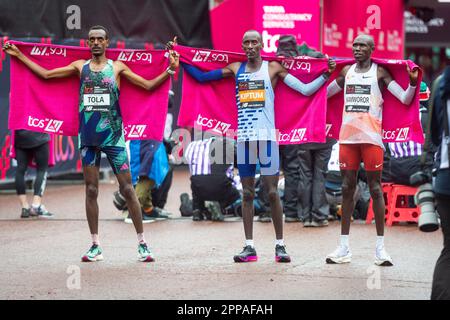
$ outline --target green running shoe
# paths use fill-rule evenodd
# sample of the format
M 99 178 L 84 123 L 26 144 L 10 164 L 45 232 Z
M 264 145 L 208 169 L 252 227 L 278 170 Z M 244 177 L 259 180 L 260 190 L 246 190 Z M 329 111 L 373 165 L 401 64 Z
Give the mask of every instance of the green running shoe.
M 148 247 L 146 243 L 140 243 L 138 246 L 138 260 L 142 262 L 154 262 L 155 260 L 152 253 Z
M 99 245 L 95 244 L 94 243 L 91 247 L 82 258 L 82 262 L 91 262 L 102 261 L 103 259 L 102 250 Z

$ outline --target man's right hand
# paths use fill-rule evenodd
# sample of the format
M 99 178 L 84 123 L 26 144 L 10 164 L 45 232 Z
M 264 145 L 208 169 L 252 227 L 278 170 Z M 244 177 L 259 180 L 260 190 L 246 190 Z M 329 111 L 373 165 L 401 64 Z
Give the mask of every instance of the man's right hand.
M 174 46 L 178 45 L 177 44 L 177 36 L 175 36 L 172 41 L 168 41 L 165 46 L 165 49 L 168 50 L 173 50 Z
M 18 57 L 19 56 L 22 54 L 21 52 L 15 45 L 8 42 L 4 44 L 3 49 L 6 53 L 12 56 Z

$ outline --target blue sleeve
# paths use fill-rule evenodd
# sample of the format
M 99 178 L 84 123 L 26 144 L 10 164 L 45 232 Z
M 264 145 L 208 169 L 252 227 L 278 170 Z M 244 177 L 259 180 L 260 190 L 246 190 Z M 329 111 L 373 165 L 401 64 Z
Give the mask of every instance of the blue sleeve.
M 196 67 L 185 63 L 181 63 L 185 71 L 191 76 L 198 81 L 202 83 L 208 81 L 219 80 L 223 78 L 222 69 L 218 69 L 207 72 L 202 71 Z

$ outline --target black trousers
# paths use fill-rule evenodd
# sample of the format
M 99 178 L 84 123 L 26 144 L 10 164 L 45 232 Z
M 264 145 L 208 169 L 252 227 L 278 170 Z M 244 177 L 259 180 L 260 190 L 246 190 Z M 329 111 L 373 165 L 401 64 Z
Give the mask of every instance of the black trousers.
M 439 258 L 438 259 L 435 268 L 433 278 L 431 298 L 433 300 L 450 300 L 450 195 L 446 195 L 436 194 L 437 208 L 441 221 L 441 226 L 444 238 L 444 247 Z
M 205 210 L 205 201 L 219 201 L 221 208 L 227 207 L 240 198 L 240 195 L 237 189 L 232 185 L 232 181 L 228 177 L 224 175 L 201 175 L 191 176 L 191 188 L 193 200 L 193 210 Z
M 328 144 L 321 144 L 314 147 L 298 145 L 289 145 L 285 146 L 281 149 L 283 168 L 285 179 L 284 208 L 284 212 L 286 216 L 295 217 L 299 216 L 302 221 L 311 220 L 319 221 L 327 219 L 329 212 L 329 205 L 326 198 L 325 181 L 325 175 L 331 154 L 332 145 Z
M 25 195 L 26 193 L 25 176 L 28 166 L 30 159 L 34 159 L 36 163 L 36 177 L 34 185 L 34 196 L 42 196 L 44 192 L 45 188 L 47 174 L 49 153 L 49 143 L 45 143 L 37 147 L 26 149 L 19 148 L 15 148 L 16 153 L 17 167 L 15 177 L 15 181 L 16 191 L 18 195 Z

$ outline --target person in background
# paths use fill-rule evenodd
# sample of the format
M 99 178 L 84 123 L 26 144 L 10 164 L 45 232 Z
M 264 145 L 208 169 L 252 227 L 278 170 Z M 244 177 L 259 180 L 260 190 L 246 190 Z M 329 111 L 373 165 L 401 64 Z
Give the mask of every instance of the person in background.
M 431 127 L 431 137 L 433 142 L 438 148 L 436 156 L 436 176 L 434 186 L 437 208 L 441 223 L 444 240 L 444 247 L 436 263 L 433 277 L 431 299 L 434 300 L 450 300 L 450 201 L 450 135 L 449 131 L 450 123 L 450 66 L 447 66 L 442 76 L 437 78 L 432 88 L 433 96 L 432 103 L 433 105 Z
M 337 141 L 327 138 L 326 143 L 310 143 L 295 145 L 286 145 L 280 146 L 280 152 L 285 180 L 284 207 L 285 222 L 303 222 L 305 227 L 322 227 L 328 225 L 328 218 L 330 210 L 326 197 L 325 182 L 325 174 L 331 154 L 332 146 Z M 296 37 L 292 35 L 281 35 L 277 51 L 277 56 L 286 58 L 295 57 L 300 55 L 297 44 Z M 310 49 L 306 54 L 316 58 L 325 58 L 324 54 Z
M 25 130 L 17 130 L 13 132 L 14 136 L 14 157 L 17 162 L 17 166 L 15 178 L 15 183 L 16 191 L 22 207 L 21 212 L 21 218 L 37 217 L 46 218 L 52 218 L 53 214 L 46 209 L 42 203 L 42 198 L 45 190 L 49 158 L 49 146 L 50 138 L 49 134 L 36 132 Z M 25 175 L 30 164 L 36 165 L 36 177 L 34 183 L 34 195 L 31 206 L 29 205 L 26 194 Z
M 193 221 L 201 221 L 208 217 L 207 209 L 205 205 L 205 201 L 216 201 L 220 203 L 220 211 L 221 211 L 241 198 L 239 192 L 233 185 L 234 141 L 230 141 L 220 138 L 212 137 L 212 138 L 190 142 L 184 153 L 184 157 L 189 165 L 191 177 L 191 187 L 193 202 Z M 212 220 L 223 220 L 222 213 L 217 210 L 212 210 Z M 223 157 L 220 156 L 218 152 L 222 153 Z
M 430 146 L 429 151 L 426 156 L 425 166 L 423 169 L 420 162 L 423 149 L 423 144 L 418 143 L 410 141 L 412 142 L 390 142 L 387 149 L 390 155 L 388 167 L 391 182 L 404 185 L 410 185 L 410 176 L 419 171 L 424 170 L 431 172 L 434 160 L 433 156 L 436 148 L 432 145 Z M 430 91 L 425 82 L 422 82 L 420 86 L 420 117 L 423 130 L 425 131 L 427 126 L 429 117 L 427 103 L 430 97 Z

